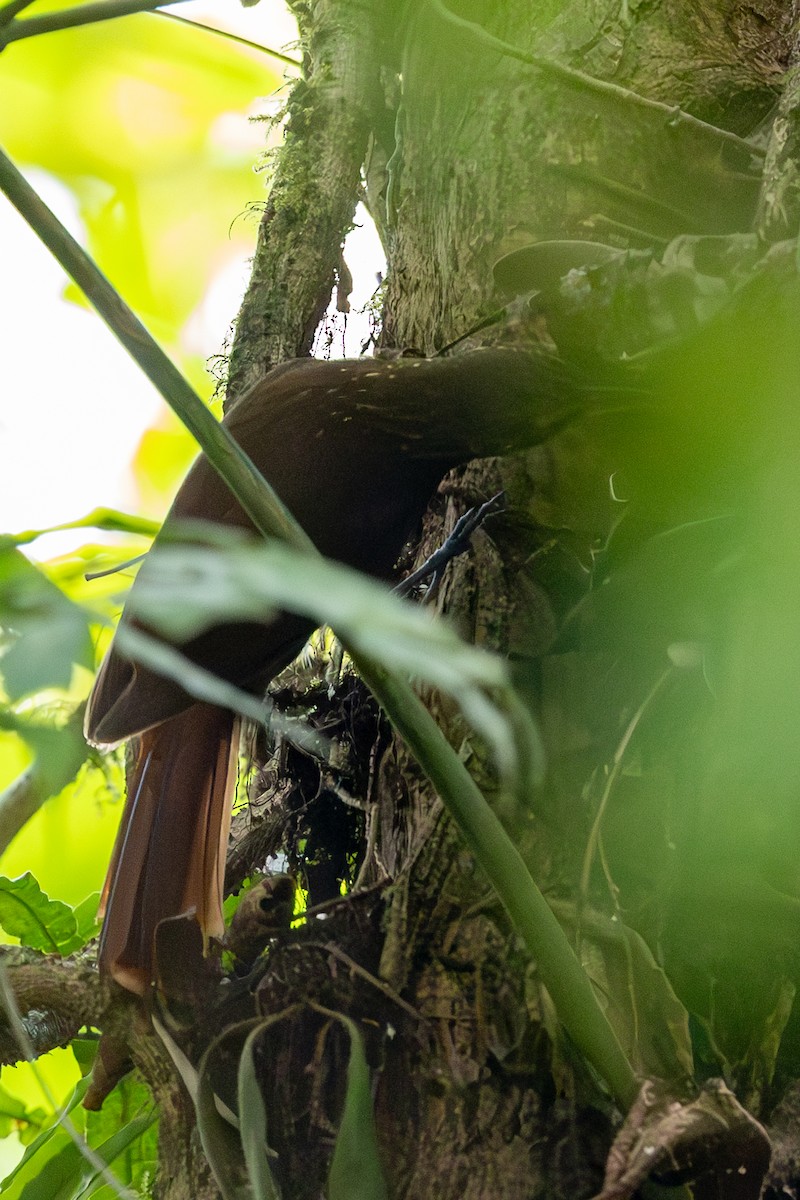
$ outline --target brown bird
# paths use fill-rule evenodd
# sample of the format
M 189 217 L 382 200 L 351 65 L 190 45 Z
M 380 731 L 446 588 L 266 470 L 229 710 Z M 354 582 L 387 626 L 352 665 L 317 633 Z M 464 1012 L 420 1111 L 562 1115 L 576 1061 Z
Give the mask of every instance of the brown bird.
M 388 577 L 403 545 L 421 518 L 434 488 L 449 469 L 472 458 L 507 453 L 546 439 L 587 402 L 557 359 L 516 348 L 484 347 L 449 358 L 338 361 L 298 360 L 276 367 L 233 406 L 223 422 L 323 554 L 376 577 Z M 128 659 L 113 643 L 102 664 L 87 709 L 86 738 L 103 747 L 136 737 L 136 759 L 128 780 L 128 795 L 103 894 L 104 923 L 99 964 L 129 990 L 143 994 L 153 977 L 153 936 L 160 920 L 193 909 L 205 935 L 222 935 L 222 889 L 238 741 L 234 713 L 193 699 L 180 685 Z M 312 630 L 307 619 L 286 612 L 262 624 L 240 622 L 218 625 L 180 646 L 183 653 L 203 667 L 255 694 L 294 658 Z M 181 487 L 164 524 L 164 532 L 182 520 L 199 519 L 252 530 L 252 523 L 206 459 L 198 458 Z

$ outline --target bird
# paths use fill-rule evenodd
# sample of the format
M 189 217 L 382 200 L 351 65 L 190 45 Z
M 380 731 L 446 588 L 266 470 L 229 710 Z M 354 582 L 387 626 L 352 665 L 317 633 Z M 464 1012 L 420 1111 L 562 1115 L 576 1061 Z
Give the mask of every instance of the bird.
M 323 555 L 374 577 L 387 579 L 441 479 L 451 469 L 474 458 L 506 454 L 546 440 L 587 405 L 586 390 L 554 355 L 519 345 L 485 345 L 446 357 L 404 356 L 342 360 L 296 359 L 276 366 L 230 407 L 222 421 Z M 178 683 L 127 657 L 115 636 L 100 667 L 86 708 L 86 741 L 102 749 L 132 740 L 133 758 L 128 774 L 127 796 L 101 899 L 103 924 L 98 955 L 100 970 L 131 992 L 143 996 L 154 981 L 154 937 L 160 920 L 193 911 L 206 939 L 223 935 L 222 898 L 231 804 L 236 778 L 239 721 L 233 711 L 197 700 Z M 295 658 L 314 629 L 308 618 L 284 612 L 256 621 L 217 624 L 179 646 L 188 659 L 252 694 L 262 694 L 271 680 Z M 255 534 L 251 520 L 206 458 L 200 455 L 180 487 L 153 546 L 179 535 L 181 523 L 200 520 Z M 140 624 L 126 606 L 120 627 Z M 149 570 L 146 557 L 131 593 Z

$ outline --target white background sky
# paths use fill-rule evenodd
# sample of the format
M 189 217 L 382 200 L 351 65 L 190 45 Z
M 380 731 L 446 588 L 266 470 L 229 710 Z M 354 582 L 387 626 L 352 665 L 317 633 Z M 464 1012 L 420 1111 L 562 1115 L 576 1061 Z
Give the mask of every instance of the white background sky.
M 156 421 L 164 403 L 96 314 L 61 300 L 66 277 L 6 198 L 0 196 L 0 351 L 3 355 L 0 388 L 0 532 L 17 532 L 77 519 L 100 505 L 136 512 L 138 501 L 130 463 L 143 432 Z M 290 15 L 272 0 L 247 9 L 238 4 L 198 0 L 175 8 L 180 15 L 225 27 L 262 44 L 281 49 L 296 36 Z M 218 276 L 186 329 L 192 349 L 205 358 L 218 354 L 248 278 L 248 262 L 233 260 Z M 357 354 L 367 324 L 355 314 L 370 297 L 383 264 L 380 244 L 369 220 L 347 238 L 346 255 L 355 283 L 347 334 L 347 354 Z M 28 176 L 50 206 L 80 240 L 81 228 L 70 194 L 55 180 L 41 173 Z M 43 537 L 29 549 L 34 556 L 44 558 L 68 551 L 94 535 L 81 531 Z M 241 118 L 228 126 L 231 139 L 248 139 L 255 159 L 262 145 L 263 127 Z M 254 179 L 254 195 L 262 184 Z

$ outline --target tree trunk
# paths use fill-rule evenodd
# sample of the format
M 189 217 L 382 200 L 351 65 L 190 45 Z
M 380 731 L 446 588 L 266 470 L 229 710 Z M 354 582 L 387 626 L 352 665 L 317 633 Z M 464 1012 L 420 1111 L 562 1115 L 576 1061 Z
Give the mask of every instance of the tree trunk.
M 534 243 L 580 241 L 660 255 L 680 235 L 734 235 L 778 220 L 762 189 L 762 163 L 783 78 L 792 57 L 797 5 L 666 0 L 662 3 L 462 0 L 365 5 L 319 0 L 297 7 L 309 75 L 290 101 L 288 140 L 261 232 L 251 291 L 241 314 L 230 370 L 235 391 L 276 358 L 303 350 L 330 289 L 364 164 L 368 204 L 384 239 L 389 264 L 382 343 L 432 354 L 480 324 L 502 296 L 538 292 L 539 316 L 525 312 L 526 331 L 604 382 L 603 339 L 614 329 L 600 299 L 582 328 L 551 301 L 572 264 L 590 291 L 597 247 L 551 249 L 532 259 L 504 257 Z M 775 967 L 763 942 L 737 959 L 726 893 L 674 889 L 692 875 L 686 816 L 700 803 L 706 826 L 725 819 L 710 801 L 705 744 L 719 719 L 701 671 L 670 672 L 676 654 L 692 655 L 703 634 L 663 595 L 664 563 L 649 569 L 645 551 L 654 535 L 720 516 L 745 478 L 736 461 L 742 442 L 722 437 L 722 467 L 704 434 L 662 415 L 641 420 L 623 404 L 565 430 L 544 447 L 514 459 L 477 461 L 443 481 L 427 516 L 416 558 L 438 546 L 466 507 L 504 490 L 505 508 L 475 535 L 472 553 L 449 567 L 436 604 L 466 637 L 510 657 L 518 685 L 540 721 L 549 762 L 542 790 L 513 802 L 500 792 L 484 747 L 438 696 L 429 704 L 525 855 L 532 873 L 576 939 L 600 989 L 642 981 L 629 948 L 612 968 L 613 922 L 639 930 L 698 1025 L 698 1078 L 725 1069 L 751 1103 L 767 1107 L 774 1059 L 757 1052 L 785 1024 L 793 982 L 785 960 Z M 261 1013 L 283 1013 L 303 995 L 360 1020 L 368 1037 L 381 1153 L 391 1196 L 427 1200 L 591 1196 L 600 1190 L 615 1117 L 611 1102 L 562 1034 L 546 992 L 488 885 L 408 753 L 351 680 L 325 711 L 348 755 L 342 769 L 323 769 L 292 751 L 270 761 L 261 778 L 260 820 L 236 850 L 234 883 L 281 845 L 304 878 L 313 903 L 335 902 L 323 937 L 307 930 L 276 945 L 257 993 Z M 262 1082 L 273 1114 L 269 1135 L 286 1200 L 308 1200 L 321 1194 L 342 1096 L 344 1044 L 320 1014 L 289 1015 L 264 1038 Z M 690 391 L 738 392 L 741 383 L 704 361 L 661 360 L 662 374 L 695 371 Z M 784 948 L 796 930 L 795 901 L 773 899 L 785 922 L 777 935 L 772 908 L 761 918 Z M 636 1040 L 643 1077 L 663 1069 L 657 1030 Z M 762 972 L 763 987 L 732 1000 L 742 971 Z M 703 877 L 728 865 L 729 843 L 719 857 L 701 856 Z M 691 554 L 678 549 L 678 591 L 687 582 Z M 785 164 L 772 140 L 773 179 L 786 181 Z M 351 902 L 338 901 L 340 882 L 359 876 Z M 608 603 L 584 607 L 608 578 Z M 746 834 L 731 852 L 741 861 L 752 844 Z M 179 1186 L 162 1177 L 161 1196 L 177 1197 Z M 632 998 L 630 1024 L 649 1019 Z M 317 715 L 325 708 L 324 688 L 313 692 Z M 639 500 L 621 524 L 622 500 Z

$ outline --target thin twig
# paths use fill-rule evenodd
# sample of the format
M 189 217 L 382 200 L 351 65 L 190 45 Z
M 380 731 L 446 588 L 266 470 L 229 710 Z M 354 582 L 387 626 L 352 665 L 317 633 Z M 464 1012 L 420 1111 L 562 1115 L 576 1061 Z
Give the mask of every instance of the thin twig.
M 38 1068 L 35 1053 L 22 1020 L 5 967 L 0 962 L 0 997 L 7 1021 L 15 1037 L 22 1055 L 29 1064 L 40 1089 L 56 1115 L 56 1119 L 76 1146 L 81 1154 L 121 1200 L 138 1200 L 137 1196 L 120 1182 L 108 1166 L 93 1149 L 79 1132 L 70 1118 L 67 1110 L 59 1107 L 46 1080 Z
M 95 2 L 22 20 L 15 20 L 4 30 L 0 32 L 0 48 L 12 42 L 42 34 L 109 20 L 141 12 L 153 11 L 166 0 L 97 0 Z M 185 0 L 170 0 L 171 3 L 185 2 Z
M 428 1021 L 421 1013 L 405 1000 L 386 982 L 368 971 L 343 950 L 331 942 L 311 941 L 305 942 L 291 943 L 284 947 L 285 950 L 303 950 L 310 948 L 322 950 L 344 964 L 350 972 L 380 992 L 391 1002 L 411 1016 L 417 1021 L 427 1025 Z
M 590 832 L 584 854 L 579 888 L 582 901 L 588 897 L 591 869 L 600 836 L 600 832 L 610 798 L 620 773 L 629 744 L 641 720 L 665 685 L 674 676 L 675 668 L 669 665 L 658 677 L 645 698 L 631 718 L 615 751 L 612 762 Z
M 38 764 L 34 761 L 6 787 L 0 793 L 0 852 L 4 852 L 19 832 L 44 803 L 45 797 L 41 784 L 41 774 Z
M 35 0 L 10 0 L 10 2 L 0 8 L 0 29 L 9 24 L 19 13 L 32 4 Z
M 263 53 L 281 62 L 298 70 L 302 68 L 302 62 L 264 45 L 228 31 L 160 9 L 155 14 L 183 25 L 200 29 L 219 36 L 243 46 Z M 164 0 L 159 0 L 162 4 Z

